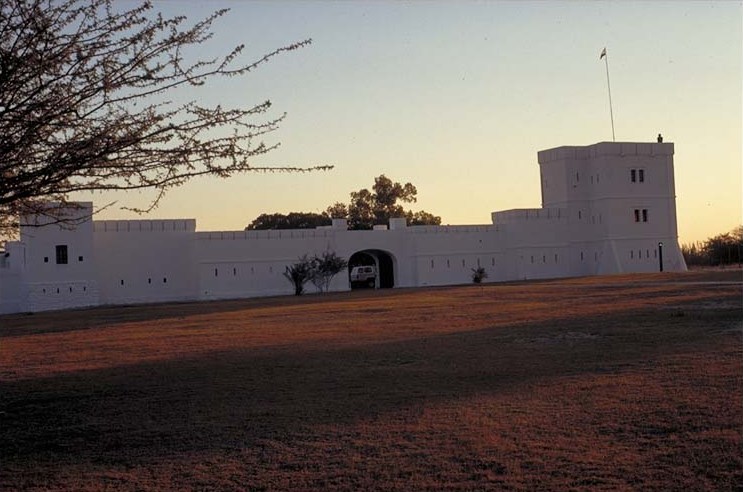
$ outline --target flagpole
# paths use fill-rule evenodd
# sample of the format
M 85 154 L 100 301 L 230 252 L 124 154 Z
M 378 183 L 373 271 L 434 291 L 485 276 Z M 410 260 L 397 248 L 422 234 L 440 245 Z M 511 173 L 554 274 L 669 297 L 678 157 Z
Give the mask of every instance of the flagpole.
M 611 95 L 609 75 L 608 62 L 608 55 L 605 47 L 602 53 L 603 57 L 605 61 L 607 80 L 607 84 L 608 92 L 610 107 L 610 113 L 612 132 L 612 138 L 615 143 L 615 134 L 613 116 L 613 112 Z

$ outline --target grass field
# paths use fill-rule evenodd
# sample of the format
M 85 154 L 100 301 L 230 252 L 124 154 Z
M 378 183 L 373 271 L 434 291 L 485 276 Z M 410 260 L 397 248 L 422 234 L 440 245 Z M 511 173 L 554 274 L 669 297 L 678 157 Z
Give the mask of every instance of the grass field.
M 314 296 L 94 309 L 0 317 L 0 490 L 665 490 L 739 490 L 743 480 L 743 306 L 740 271 L 637 275 L 462 287 L 353 292 Z

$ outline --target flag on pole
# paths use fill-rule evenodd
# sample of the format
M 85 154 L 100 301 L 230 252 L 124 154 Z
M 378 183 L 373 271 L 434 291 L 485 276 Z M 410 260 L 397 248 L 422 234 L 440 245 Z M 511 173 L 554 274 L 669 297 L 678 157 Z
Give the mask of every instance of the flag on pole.
M 606 48 L 607 47 L 604 47 L 600 55 L 600 59 L 602 59 L 607 55 Z

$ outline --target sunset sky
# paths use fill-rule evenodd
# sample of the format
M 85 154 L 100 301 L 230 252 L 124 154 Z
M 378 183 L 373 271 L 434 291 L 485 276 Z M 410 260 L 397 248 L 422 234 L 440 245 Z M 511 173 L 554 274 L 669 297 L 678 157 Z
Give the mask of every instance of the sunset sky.
M 182 1 L 154 3 L 167 16 L 183 14 L 195 21 L 224 6 L 232 10 L 215 25 L 216 36 L 193 54 L 205 58 L 228 52 L 237 44 L 246 43 L 245 63 L 277 47 L 312 37 L 312 46 L 280 56 L 247 77 L 222 81 L 184 96 L 204 103 L 246 107 L 271 99 L 277 114 L 288 113 L 280 130 L 265 137 L 268 143 L 282 142 L 279 149 L 255 161 L 256 166 L 334 164 L 333 171 L 312 174 L 240 175 L 227 180 L 201 178 L 169 193 L 149 218 L 196 217 L 198 230 L 241 230 L 262 212 L 320 212 L 336 201 L 348 202 L 348 192 L 373 185 L 373 178 L 383 173 L 394 180 L 413 183 L 418 189 L 418 203 L 411 206 L 441 216 L 443 224 L 488 224 L 492 210 L 541 206 L 537 151 L 562 145 L 585 145 L 612 140 L 605 67 L 598 54 L 607 46 L 617 141 L 654 141 L 658 132 L 675 145 L 676 192 L 680 242 L 696 241 L 729 230 L 741 223 L 741 115 L 742 69 L 741 2 L 385 2 L 259 2 Z M 118 207 L 146 205 L 152 194 L 76 196 L 101 204 L 118 199 L 117 205 L 101 213 L 98 218 L 141 218 Z

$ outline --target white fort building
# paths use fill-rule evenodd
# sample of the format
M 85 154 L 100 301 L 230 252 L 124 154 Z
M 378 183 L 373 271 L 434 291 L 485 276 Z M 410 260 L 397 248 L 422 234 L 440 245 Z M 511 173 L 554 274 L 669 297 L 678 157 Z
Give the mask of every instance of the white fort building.
M 376 288 L 470 284 L 473 268 L 484 267 L 489 282 L 640 272 L 687 270 L 678 245 L 672 143 L 627 143 L 603 142 L 588 146 L 564 146 L 539 152 L 542 208 L 506 210 L 492 213 L 492 225 L 407 226 L 404 219 L 391 219 L 389 225 L 366 231 L 349 231 L 345 219 L 334 219 L 332 226 L 314 229 L 294 230 L 197 232 L 195 219 L 151 220 L 89 220 L 71 229 L 53 225 L 38 227 L 23 224 L 19 241 L 9 242 L 0 256 L 0 313 L 27 312 L 88 306 L 236 298 L 293 294 L 293 287 L 282 273 L 301 256 L 331 251 L 346 259 L 363 257 L 377 266 Z M 329 290 L 342 291 L 351 289 L 348 273 L 334 278 Z M 82 213 L 91 214 L 92 203 L 82 203 Z M 41 220 L 30 216 L 23 221 L 31 225 Z

